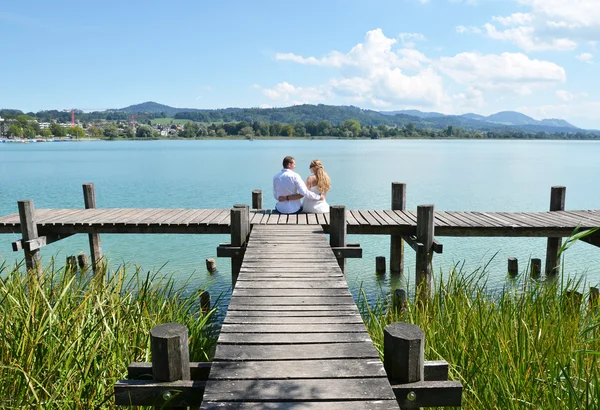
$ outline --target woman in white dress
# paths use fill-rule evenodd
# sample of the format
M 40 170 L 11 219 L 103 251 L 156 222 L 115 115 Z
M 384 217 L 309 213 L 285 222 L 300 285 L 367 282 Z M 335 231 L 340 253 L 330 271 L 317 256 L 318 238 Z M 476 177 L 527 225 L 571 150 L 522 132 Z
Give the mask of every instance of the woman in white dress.
M 320 195 L 326 196 L 331 187 L 331 181 L 320 160 L 312 160 L 309 168 L 312 175 L 309 176 L 306 181 L 306 187 L 311 191 Z M 329 213 L 329 205 L 325 199 L 321 200 L 315 200 L 308 198 L 304 198 L 302 210 L 303 213 Z

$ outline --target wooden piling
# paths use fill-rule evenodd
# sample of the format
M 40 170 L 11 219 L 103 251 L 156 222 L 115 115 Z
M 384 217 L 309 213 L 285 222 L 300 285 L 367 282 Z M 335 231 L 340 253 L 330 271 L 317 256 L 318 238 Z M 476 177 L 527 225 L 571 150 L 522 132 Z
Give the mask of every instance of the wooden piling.
M 434 237 L 434 205 L 419 205 L 417 209 L 416 239 L 418 246 L 416 253 L 416 292 L 417 296 L 429 297 L 432 287 L 432 261 L 433 251 L 432 249 Z
M 590 287 L 589 300 L 589 304 L 592 308 L 593 307 L 597 305 L 599 300 L 600 300 L 600 291 L 598 287 Z
M 206 267 L 209 272 L 214 273 L 216 270 L 216 261 L 212 258 L 207 258 L 206 261 Z
M 88 259 L 86 254 L 84 253 L 80 253 L 77 257 L 77 261 L 80 269 L 86 269 L 88 266 Z
M 399 383 L 412 383 L 419 382 L 424 380 L 424 354 L 425 336 L 423 330 L 416 325 L 402 322 L 395 322 L 386 326 L 384 330 L 384 365 L 388 378 Z
M 188 340 L 188 329 L 183 325 L 176 323 L 169 323 L 156 326 L 150 330 L 151 339 L 152 371 L 153 379 L 159 382 L 171 382 L 181 380 L 190 380 L 190 370 Z M 163 396 L 166 402 L 171 397 L 171 393 L 167 390 Z M 179 409 L 187 409 L 187 407 L 169 407 Z
M 518 276 L 519 271 L 518 270 L 518 262 L 517 258 L 513 257 L 509 257 L 508 260 L 508 275 L 513 278 L 517 276 Z
M 559 253 L 562 243 L 562 237 L 549 237 L 547 240 L 547 247 L 546 258 L 545 273 L 548 278 L 553 278 L 560 272 L 560 266 Z M 549 211 L 564 211 L 565 208 L 566 186 L 553 186 L 551 190 L 550 207 Z
M 96 233 L 87 234 L 89 238 L 90 254 L 92 262 L 92 268 L 94 273 L 97 274 L 101 271 L 100 266 L 101 260 L 103 256 L 102 253 L 100 238 L 100 235 Z M 91 209 L 96 208 L 96 200 L 94 184 L 92 183 L 87 183 L 82 185 L 83 189 L 84 201 L 85 209 Z
M 346 207 L 344 206 L 335 205 L 330 207 L 330 247 L 346 247 L 347 234 L 346 217 Z M 345 275 L 346 269 L 346 259 L 342 257 L 336 257 L 341 270 Z
M 210 310 L 210 306 L 211 298 L 209 292 L 203 289 L 200 293 L 200 301 L 201 311 L 205 313 L 209 310 Z
M 18 202 L 18 207 L 22 236 L 22 242 L 25 243 L 28 241 L 33 240 L 38 238 L 38 233 L 35 215 L 35 208 L 32 200 L 23 200 Z M 43 272 L 41 264 L 40 249 L 31 250 L 33 251 L 28 250 L 28 247 L 24 246 L 24 252 L 27 271 L 34 271 L 36 275 L 41 276 Z
M 377 256 L 376 259 L 376 273 L 381 274 L 385 274 L 386 272 L 386 260 L 385 256 Z
M 230 212 L 231 228 L 231 247 L 243 247 L 246 243 L 249 232 L 249 210 L 247 205 L 234 205 Z M 243 260 L 243 255 L 231 257 L 232 277 L 232 287 L 234 288 L 237 281 Z
M 77 257 L 73 255 L 71 255 L 66 257 L 65 268 L 71 271 L 76 271 L 77 269 Z
M 252 209 L 257 209 L 255 210 L 263 209 L 263 205 L 262 190 L 253 190 L 252 193 Z
M 393 304 L 392 302 L 393 307 L 397 310 L 401 310 L 405 309 L 407 300 L 407 294 L 405 290 L 403 289 L 395 289 L 393 299 Z
M 532 258 L 531 260 L 530 273 L 531 278 L 535 279 L 539 279 L 541 275 L 541 259 L 537 258 Z
M 390 272 L 393 274 L 398 274 L 402 275 L 404 271 L 404 242 L 401 236 L 397 235 L 391 235 L 390 242 Z M 406 184 L 404 183 L 392 182 L 391 210 L 406 210 Z

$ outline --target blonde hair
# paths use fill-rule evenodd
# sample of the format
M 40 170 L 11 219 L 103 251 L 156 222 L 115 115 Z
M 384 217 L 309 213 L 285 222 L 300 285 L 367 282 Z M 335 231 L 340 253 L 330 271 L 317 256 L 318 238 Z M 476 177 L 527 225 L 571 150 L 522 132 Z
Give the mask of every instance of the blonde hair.
M 325 193 L 329 191 L 331 187 L 331 181 L 320 160 L 312 160 L 309 167 L 314 169 L 314 174 L 317 179 L 317 186 L 321 192 L 321 193 Z

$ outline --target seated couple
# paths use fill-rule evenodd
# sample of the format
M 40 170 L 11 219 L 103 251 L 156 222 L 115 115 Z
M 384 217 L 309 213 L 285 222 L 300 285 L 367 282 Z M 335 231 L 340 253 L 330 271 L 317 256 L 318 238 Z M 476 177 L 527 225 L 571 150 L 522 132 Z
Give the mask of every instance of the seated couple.
M 283 159 L 283 170 L 273 177 L 273 192 L 274 198 L 278 201 L 275 208 L 279 212 L 283 214 L 312 213 L 329 213 L 329 206 L 325 200 L 325 197 L 330 188 L 330 180 L 320 160 L 315 160 L 311 161 L 309 169 L 313 175 L 308 177 L 305 184 L 299 174 L 293 171 L 296 167 L 295 158 L 288 156 Z M 300 201 L 303 197 L 305 202 Z

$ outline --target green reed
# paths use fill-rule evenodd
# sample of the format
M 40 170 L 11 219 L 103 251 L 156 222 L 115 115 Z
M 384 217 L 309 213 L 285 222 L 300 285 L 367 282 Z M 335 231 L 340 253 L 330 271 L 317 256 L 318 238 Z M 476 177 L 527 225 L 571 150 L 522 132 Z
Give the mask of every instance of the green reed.
M 383 332 L 386 325 L 397 320 L 417 324 L 425 333 L 425 360 L 446 360 L 450 367 L 450 380 L 460 380 L 464 386 L 463 407 L 467 409 L 558 409 L 599 409 L 600 403 L 600 302 L 588 303 L 588 294 L 576 296 L 568 290 L 582 289 L 584 284 L 576 280 L 548 282 L 525 280 L 494 293 L 487 291 L 485 269 L 465 276 L 457 267 L 445 278 L 438 278 L 431 300 L 424 304 L 407 303 L 404 307 L 396 307 L 388 297 L 369 305 L 362 296 L 359 305 L 373 341 L 383 358 Z M 566 241 L 564 250 L 573 242 Z
M 216 344 L 217 332 L 213 311 L 202 313 L 199 304 L 199 292 L 184 291 L 185 285 L 176 287 L 171 278 L 163 278 L 156 274 L 144 274 L 136 268 L 133 273 L 121 268 L 114 272 L 103 272 L 95 277 L 89 272 L 77 273 L 69 269 L 55 270 L 51 265 L 41 277 L 24 274 L 20 268 L 10 269 L 3 265 L 0 270 L 0 408 L 88 409 L 113 407 L 113 385 L 116 380 L 125 378 L 128 364 L 134 361 L 151 361 L 149 330 L 160 323 L 176 322 L 186 325 L 189 330 L 190 361 L 208 361 Z

